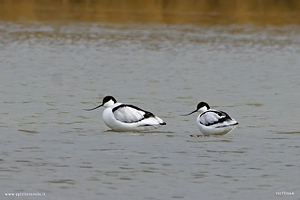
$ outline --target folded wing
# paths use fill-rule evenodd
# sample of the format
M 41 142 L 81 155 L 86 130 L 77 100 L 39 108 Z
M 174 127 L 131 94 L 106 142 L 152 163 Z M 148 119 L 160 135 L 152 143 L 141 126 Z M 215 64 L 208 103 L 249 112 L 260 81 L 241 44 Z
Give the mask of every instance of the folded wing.
M 212 110 L 205 112 L 201 114 L 200 119 L 200 123 L 206 126 L 214 125 L 215 124 L 222 123 L 226 121 L 230 121 L 231 120 L 230 116 L 226 113 L 221 111 L 217 111 Z
M 116 119 L 122 122 L 127 123 L 133 123 L 138 122 L 146 118 L 155 117 L 153 114 L 147 111 L 141 109 L 132 105 L 122 104 L 114 108 L 113 109 L 113 113 Z

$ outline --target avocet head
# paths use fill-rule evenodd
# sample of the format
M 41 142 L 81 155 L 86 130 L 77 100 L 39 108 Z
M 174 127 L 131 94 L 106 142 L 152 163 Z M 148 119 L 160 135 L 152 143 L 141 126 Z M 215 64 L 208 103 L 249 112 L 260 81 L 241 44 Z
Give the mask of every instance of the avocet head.
M 182 116 L 187 116 L 192 114 L 198 111 L 199 112 L 201 113 L 206 111 L 211 108 L 210 107 L 206 102 L 201 102 L 197 105 L 197 109 L 188 114 Z
M 117 103 L 116 99 L 112 96 L 107 96 L 105 97 L 104 97 L 102 101 L 102 105 L 105 107 L 110 107 L 114 105 L 116 103 Z
M 116 99 L 112 96 L 107 96 L 103 98 L 102 102 L 103 103 L 98 106 L 94 108 L 90 109 L 84 109 L 87 111 L 95 110 L 96 109 L 103 106 L 104 107 L 110 107 L 114 105 L 116 103 L 117 103 Z

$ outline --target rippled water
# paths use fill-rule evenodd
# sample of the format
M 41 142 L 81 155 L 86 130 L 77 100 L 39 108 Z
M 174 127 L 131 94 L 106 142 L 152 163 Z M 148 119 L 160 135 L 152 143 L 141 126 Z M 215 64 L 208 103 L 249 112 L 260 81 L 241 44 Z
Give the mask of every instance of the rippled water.
M 74 23 L 63 24 L 34 22 L 25 23 L 0 22 L 0 76 L 1 110 L 0 195 L 9 192 L 45 192 L 44 199 L 149 199 L 275 199 L 275 192 L 294 192 L 293 199 L 300 199 L 299 158 L 300 147 L 299 106 L 300 26 L 269 27 L 239 26 L 147 25 L 136 24 Z M 119 102 L 131 103 L 153 112 L 166 121 L 167 125 L 149 134 L 110 132 L 101 119 L 101 111 L 86 112 L 81 109 L 98 105 L 105 95 L 114 95 Z M 195 124 L 196 115 L 185 117 L 179 116 L 195 109 L 198 101 L 206 101 L 214 108 L 226 111 L 241 124 L 234 131 L 224 136 L 202 137 Z

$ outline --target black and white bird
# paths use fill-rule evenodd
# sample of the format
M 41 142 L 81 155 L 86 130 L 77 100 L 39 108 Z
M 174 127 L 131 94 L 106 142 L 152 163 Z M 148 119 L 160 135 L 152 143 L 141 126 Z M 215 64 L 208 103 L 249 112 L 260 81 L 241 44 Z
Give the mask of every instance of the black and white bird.
M 238 122 L 232 118 L 225 112 L 212 109 L 210 109 L 210 106 L 205 102 L 201 102 L 197 105 L 197 109 L 188 114 L 182 116 L 186 116 L 194 113 L 198 111 L 200 113 L 197 118 L 196 123 L 200 131 L 203 135 L 223 135 L 228 133 L 234 129 L 238 124 Z
M 117 103 L 116 99 L 111 96 L 107 96 L 103 98 L 102 104 L 94 108 L 90 109 L 84 109 L 88 111 L 94 110 L 102 106 L 105 107 L 102 116 L 104 123 L 114 131 L 149 131 L 157 128 L 161 126 L 167 124 L 163 120 L 153 114 L 152 113 L 139 108 L 133 105 L 121 103 Z

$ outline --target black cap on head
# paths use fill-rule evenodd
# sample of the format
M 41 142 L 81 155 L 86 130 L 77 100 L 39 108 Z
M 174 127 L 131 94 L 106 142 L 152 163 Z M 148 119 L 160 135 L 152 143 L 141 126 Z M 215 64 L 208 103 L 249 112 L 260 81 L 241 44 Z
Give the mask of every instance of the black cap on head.
M 115 104 L 117 102 L 115 98 L 112 96 L 106 96 L 103 98 L 102 105 L 103 105 L 111 100 L 114 101 Z
M 205 102 L 200 102 L 197 106 L 197 110 L 199 110 L 201 108 L 206 106 L 208 110 L 209 108 L 210 110 L 210 106 Z

